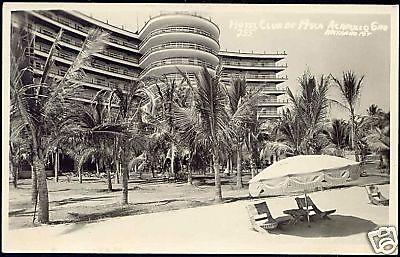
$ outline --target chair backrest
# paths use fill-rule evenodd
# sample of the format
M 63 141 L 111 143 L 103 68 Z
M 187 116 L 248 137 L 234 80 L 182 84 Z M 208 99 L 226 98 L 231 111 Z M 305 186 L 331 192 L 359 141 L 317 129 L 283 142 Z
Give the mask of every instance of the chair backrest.
M 272 216 L 266 202 L 260 202 L 262 203 L 258 203 L 254 204 L 255 209 L 257 210 L 258 214 L 267 214 L 267 217 L 271 217 Z
M 380 194 L 379 188 L 378 187 L 374 185 L 369 185 L 371 186 L 366 186 L 368 194 L 374 197 L 379 196 Z
M 322 212 L 318 209 L 309 196 L 305 197 L 307 198 L 302 198 L 296 197 L 295 199 L 299 208 L 302 209 L 309 211 L 313 211 L 317 214 Z
M 253 204 L 246 206 L 249 216 L 252 218 L 258 214 L 256 208 L 255 210 L 254 204 Z

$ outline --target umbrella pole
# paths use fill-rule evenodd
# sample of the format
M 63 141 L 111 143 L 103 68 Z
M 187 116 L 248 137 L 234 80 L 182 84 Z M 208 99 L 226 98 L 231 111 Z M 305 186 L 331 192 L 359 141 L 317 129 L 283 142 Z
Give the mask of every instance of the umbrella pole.
M 308 223 L 310 223 L 309 212 L 308 205 L 307 196 L 306 192 L 304 193 L 305 197 L 306 209 L 307 215 L 307 219 Z

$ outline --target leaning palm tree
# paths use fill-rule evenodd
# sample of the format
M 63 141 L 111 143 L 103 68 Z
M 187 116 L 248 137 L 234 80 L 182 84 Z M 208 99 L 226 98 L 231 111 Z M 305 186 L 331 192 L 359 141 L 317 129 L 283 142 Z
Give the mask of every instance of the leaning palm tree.
M 227 126 L 229 117 L 226 111 L 226 96 L 218 76 L 213 76 L 206 67 L 203 67 L 200 73 L 195 75 L 197 85 L 194 96 L 194 105 L 186 108 L 180 107 L 176 104 L 173 105 L 173 112 L 175 120 L 175 126 L 176 130 L 183 142 L 196 142 L 206 148 L 210 149 L 214 166 L 215 180 L 215 201 L 219 202 L 222 201 L 222 197 L 220 171 L 220 163 L 221 149 L 227 144 L 232 141 L 232 135 Z
M 34 38 L 23 23 L 28 21 L 18 21 L 14 27 L 13 25 L 11 36 L 11 75 L 10 79 L 11 105 L 13 111 L 18 112 L 29 130 L 32 147 L 32 155 L 34 171 L 37 176 L 38 186 L 38 198 L 39 202 L 38 215 L 38 221 L 41 223 L 48 223 L 49 219 L 49 209 L 48 194 L 45 167 L 46 146 L 44 138 L 52 131 L 52 127 L 59 119 L 57 113 L 68 105 L 71 100 L 69 99 L 80 85 L 79 82 L 83 75 L 82 68 L 87 65 L 91 56 L 103 50 L 104 42 L 107 35 L 99 30 L 90 31 L 83 45 L 81 50 L 63 77 L 59 79 L 51 76 L 51 71 L 53 67 L 55 54 L 60 50 L 58 45 L 62 34 L 62 30 L 60 30 L 48 54 L 42 74 L 37 80 L 34 80 L 34 72 L 31 65 L 33 59 L 32 55 Z
M 349 111 L 350 115 L 350 141 L 352 150 L 355 146 L 356 148 L 355 156 L 357 161 L 359 159 L 358 152 L 358 147 L 355 143 L 358 139 L 356 138 L 357 134 L 355 130 L 355 122 L 356 116 L 355 111 L 355 107 L 358 101 L 361 96 L 361 92 L 362 84 L 364 77 L 364 75 L 359 78 L 356 75 L 353 71 L 349 70 L 349 71 L 343 73 L 341 81 L 333 76 L 331 76 L 339 90 L 343 99 L 345 102 L 345 104 L 338 102 L 339 104 Z

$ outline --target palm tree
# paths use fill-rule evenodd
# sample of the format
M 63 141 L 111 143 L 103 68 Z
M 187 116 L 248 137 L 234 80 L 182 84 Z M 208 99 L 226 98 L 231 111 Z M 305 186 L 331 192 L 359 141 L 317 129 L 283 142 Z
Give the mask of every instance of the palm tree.
M 275 151 L 282 148 L 282 151 L 290 152 L 294 155 L 302 154 L 306 152 L 305 148 L 306 144 L 306 131 L 300 117 L 298 113 L 287 109 L 282 112 L 282 116 L 278 124 L 278 134 L 277 139 L 271 144 L 270 142 L 267 146 Z
M 31 66 L 34 37 L 26 28 L 27 20 L 18 22 L 12 27 L 11 40 L 11 65 L 10 69 L 11 73 L 10 81 L 11 101 L 11 108 L 20 115 L 29 130 L 32 147 L 32 156 L 34 173 L 37 177 L 38 187 L 38 198 L 39 202 L 38 219 L 39 223 L 48 223 L 49 219 L 49 208 L 47 184 L 45 170 L 46 136 L 51 133 L 52 127 L 59 119 L 57 113 L 64 108 L 70 102 L 69 98 L 81 84 L 79 82 L 83 75 L 81 68 L 87 64 L 93 54 L 102 51 L 106 34 L 97 30 L 90 31 L 83 45 L 81 50 L 64 76 L 60 79 L 53 78 L 50 74 L 54 64 L 54 57 L 56 52 L 60 50 L 58 45 L 63 32 L 60 30 L 51 48 L 44 66 L 42 74 L 38 80 L 34 80 L 34 73 Z
M 219 76 L 213 76 L 205 66 L 200 73 L 195 75 L 197 86 L 195 89 L 195 98 L 194 105 L 188 108 L 184 108 L 174 104 L 173 109 L 176 130 L 179 134 L 183 142 L 196 142 L 200 145 L 204 146 L 210 150 L 214 166 L 215 180 L 215 201 L 219 202 L 222 201 L 222 197 L 220 171 L 220 162 L 221 150 L 227 143 L 231 142 L 232 136 L 227 126 L 229 117 L 226 111 L 226 96 L 219 80 Z
M 331 125 L 331 127 L 324 131 L 324 135 L 325 134 L 327 139 L 329 140 L 330 144 L 325 151 L 326 152 L 333 150 L 333 154 L 336 155 L 344 157 L 344 153 L 343 150 L 348 146 L 349 136 L 349 131 L 347 123 L 345 121 L 338 119 L 333 119 Z
M 293 107 L 294 120 L 297 124 L 298 128 L 305 130 L 303 140 L 305 153 L 311 153 L 312 149 L 311 145 L 315 143 L 314 139 L 318 138 L 317 134 L 321 134 L 323 126 L 326 122 L 326 116 L 329 105 L 329 100 L 327 96 L 329 84 L 329 79 L 323 75 L 321 76 L 319 82 L 307 69 L 299 79 L 300 90 L 298 95 L 296 97 L 288 87 L 288 93 L 289 99 Z
M 382 111 L 378 117 L 379 122 L 374 124 L 363 136 L 363 138 L 368 146 L 372 151 L 378 152 L 381 156 L 381 160 L 383 163 L 383 156 L 389 164 L 390 156 L 390 112 L 386 113 Z
M 378 115 L 382 113 L 382 109 L 380 109 L 377 105 L 373 104 L 371 104 L 367 110 L 368 115 L 370 116 L 374 116 Z
M 359 147 L 355 143 L 358 139 L 356 138 L 357 134 L 355 130 L 355 121 L 356 117 L 355 110 L 355 106 L 361 96 L 361 92 L 362 84 L 364 77 L 364 75 L 358 79 L 356 75 L 353 71 L 349 70 L 349 71 L 343 73 L 341 81 L 333 76 L 331 76 L 339 90 L 343 99 L 345 102 L 345 104 L 338 102 L 340 105 L 344 107 L 349 111 L 351 119 L 350 120 L 350 137 L 351 149 L 357 148 L 355 154 L 357 162 L 359 158 L 358 155 Z
M 256 117 L 255 100 L 255 96 L 248 93 L 247 88 L 246 80 L 243 78 L 232 78 L 230 87 L 226 89 L 229 102 L 228 107 L 228 112 L 230 119 L 230 125 L 231 129 L 235 132 L 235 138 L 237 162 L 237 188 L 240 189 L 243 187 L 242 176 L 242 165 L 241 167 L 243 152 L 242 154 L 243 146 L 244 142 L 248 139 L 249 131 L 252 124 L 256 123 Z M 253 101 L 247 105 L 246 104 L 247 109 L 242 108 L 245 101 Z
M 157 89 L 157 93 L 160 100 L 160 104 L 157 113 L 155 114 L 159 121 L 157 123 L 159 128 L 157 133 L 166 133 L 165 139 L 169 142 L 170 147 L 169 154 L 171 162 L 170 164 L 169 177 L 174 176 L 175 172 L 175 168 L 174 166 L 176 154 L 176 144 L 177 142 L 174 131 L 174 121 L 173 117 L 172 108 L 173 104 L 177 104 L 180 106 L 186 106 L 188 103 L 190 94 L 190 90 L 187 84 L 190 80 L 186 78 L 186 74 L 178 69 L 178 71 L 182 75 L 182 78 L 175 77 L 171 78 L 166 76 L 156 78 L 156 82 L 155 85 Z

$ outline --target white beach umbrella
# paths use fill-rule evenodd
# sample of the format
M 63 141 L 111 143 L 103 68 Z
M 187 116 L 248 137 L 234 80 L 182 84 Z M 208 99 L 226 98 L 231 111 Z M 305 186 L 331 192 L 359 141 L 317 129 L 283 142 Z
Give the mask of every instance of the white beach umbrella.
M 352 180 L 358 179 L 360 175 L 360 171 L 359 162 L 335 156 L 325 155 L 300 155 L 287 158 L 276 162 L 262 171 L 249 181 L 249 191 L 251 196 L 256 197 L 262 194 L 267 195 L 283 195 L 295 192 L 307 192 L 314 191 L 318 188 L 343 185 Z
M 256 176 L 249 181 L 249 189 L 250 195 L 254 197 L 259 196 L 262 192 L 266 195 L 284 195 L 296 192 L 302 192 L 305 194 L 307 214 L 307 218 L 309 222 L 309 214 L 307 198 L 306 192 L 312 192 L 323 187 L 344 185 L 350 181 L 360 178 L 360 167 L 359 162 L 335 156 L 325 155 L 301 155 L 290 157 L 276 162 L 262 171 Z

